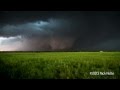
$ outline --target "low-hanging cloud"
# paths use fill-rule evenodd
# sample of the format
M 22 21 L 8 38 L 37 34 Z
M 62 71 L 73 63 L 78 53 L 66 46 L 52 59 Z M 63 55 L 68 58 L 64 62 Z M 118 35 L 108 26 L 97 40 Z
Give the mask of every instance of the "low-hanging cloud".
M 42 51 L 47 50 L 45 51 L 54 50 L 63 50 L 71 48 L 74 42 L 74 38 L 67 36 L 64 35 L 63 32 L 65 33 L 67 29 L 66 25 L 70 23 L 69 22 L 65 20 L 55 19 L 49 19 L 48 21 L 44 21 L 40 20 L 35 22 L 29 22 L 24 24 L 12 25 L 6 25 L 1 28 L 1 32 L 2 32 L 1 36 L 3 37 L 7 37 L 9 39 L 5 40 L 2 40 L 2 43 L 0 43 L 2 49 L 4 43 L 4 50 L 6 50 L 11 47 L 11 41 L 14 45 L 15 43 L 16 48 L 12 48 L 8 50 L 26 51 Z M 22 38 L 18 38 L 19 35 Z M 11 38 L 12 36 L 12 40 Z M 13 39 L 14 38 L 16 39 Z
M 39 12 L 33 11 L 30 12 L 26 11 L 19 11 L 21 12 L 14 11 L 16 12 L 11 12 L 3 13 L 3 16 L 0 17 L 0 45 L 0 49 L 8 50 L 27 51 L 40 51 L 69 50 L 79 51 L 80 50 L 88 50 L 86 51 L 93 50 L 120 50 L 119 45 L 120 47 L 120 12 L 100 12 L 94 11 L 96 12 L 89 11 L 91 12 L 85 11 L 87 12 L 76 11 L 72 11 L 66 12 L 68 11 L 62 12 L 64 11 L 58 12 L 53 12 L 49 11 L 45 12 L 37 11 Z
M 61 29 L 65 30 L 67 25 L 68 24 L 69 24 L 68 22 L 64 20 L 54 19 L 48 19 L 50 20 L 46 21 L 39 20 L 35 22 L 29 22 L 24 24 L 12 25 L 9 24 L 2 27 L 1 29 L 1 33 L 0 35 L 4 36 L 6 37 L 19 35 L 28 36 L 39 34 L 41 35 L 42 34 L 50 34 L 51 31 L 51 33 L 54 32 L 56 33 Z

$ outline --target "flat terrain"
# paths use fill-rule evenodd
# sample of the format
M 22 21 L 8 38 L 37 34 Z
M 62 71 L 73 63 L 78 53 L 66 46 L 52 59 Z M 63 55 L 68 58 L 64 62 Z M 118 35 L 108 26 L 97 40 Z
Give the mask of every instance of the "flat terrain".
M 8 52 L 1 52 L 0 55 L 0 79 L 41 79 L 120 79 L 120 52 Z M 90 72 L 95 72 L 93 71 L 100 72 L 114 72 L 114 75 L 105 75 L 107 74 L 101 75 L 90 75 Z

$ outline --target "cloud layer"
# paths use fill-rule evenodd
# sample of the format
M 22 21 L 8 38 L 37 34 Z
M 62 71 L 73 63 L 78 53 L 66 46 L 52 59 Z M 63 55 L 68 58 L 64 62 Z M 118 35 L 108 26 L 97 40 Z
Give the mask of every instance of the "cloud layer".
M 0 12 L 1 16 L 0 17 L 0 50 L 26 51 L 52 51 L 59 50 L 76 51 L 85 50 L 89 51 L 96 50 L 120 50 L 120 46 L 119 48 L 120 42 L 120 12 L 106 12 L 80 11 L 30 11 L 32 12 L 26 11 L 19 11 L 21 12 L 16 11 L 12 11 L 10 12 Z
M 70 23 L 64 20 L 54 19 L 50 19 L 47 21 L 41 21 L 31 22 L 23 24 L 15 25 L 6 25 L 1 28 L 2 35 L 1 40 L 1 44 L 0 42 L 1 48 L 0 46 L 1 50 L 8 50 L 27 51 L 41 51 L 58 50 L 63 50 L 71 48 L 73 44 L 74 40 L 74 38 L 67 36 L 64 35 L 68 27 L 65 26 Z M 16 46 L 16 49 L 15 47 L 13 48 L 9 48 L 12 47 L 11 44 L 11 43 L 15 45 L 13 46 Z M 9 37 L 7 38 L 3 38 L 3 40 L 2 41 L 2 37 Z M 22 38 L 18 38 L 19 35 Z M 65 30 L 61 32 L 61 30 Z

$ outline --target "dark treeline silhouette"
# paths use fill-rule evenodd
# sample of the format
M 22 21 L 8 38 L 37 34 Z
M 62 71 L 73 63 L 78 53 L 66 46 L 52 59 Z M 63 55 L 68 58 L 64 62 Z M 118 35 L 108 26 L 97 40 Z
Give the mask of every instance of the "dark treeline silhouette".
M 91 51 L 83 50 L 66 50 L 68 51 L 62 50 L 58 50 L 60 51 L 57 50 L 55 51 L 0 51 L 0 53 L 20 53 L 18 52 L 23 53 L 21 52 L 25 53 L 29 52 L 33 53 L 31 52 L 35 53 L 46 52 L 102 52 L 100 51 L 105 52 L 120 52 L 120 51 L 114 50 L 104 50 L 106 51 L 102 50 L 95 50 Z

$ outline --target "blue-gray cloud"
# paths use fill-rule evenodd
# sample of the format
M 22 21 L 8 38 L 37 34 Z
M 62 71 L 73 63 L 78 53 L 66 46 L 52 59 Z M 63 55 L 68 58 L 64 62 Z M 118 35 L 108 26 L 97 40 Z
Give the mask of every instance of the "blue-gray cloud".
M 69 22 L 63 19 L 48 19 L 48 21 L 45 21 L 39 20 L 35 22 L 30 22 L 22 24 L 14 25 L 6 25 L 1 28 L 1 33 L 2 31 L 1 37 L 3 37 L 7 39 L 8 40 L 2 40 L 1 44 L 1 47 L 6 46 L 6 48 L 10 47 L 14 47 L 16 45 L 16 50 L 15 48 L 11 48 L 14 50 L 25 51 L 38 51 L 38 50 L 42 51 L 47 50 L 47 51 L 52 50 L 62 50 L 71 48 L 74 42 L 74 40 L 75 38 L 67 36 L 64 35 L 64 34 L 68 29 L 70 27 L 65 27 L 69 25 Z M 22 38 L 18 38 L 19 35 Z M 12 42 L 13 43 L 12 46 L 11 45 Z M 19 44 L 18 46 L 17 44 L 18 42 Z M 15 45 L 13 45 L 14 43 Z
M 73 11 L 67 12 L 68 11 L 63 12 L 59 12 L 55 11 L 55 12 L 50 11 L 44 12 L 40 11 L 36 12 L 30 11 L 32 12 L 23 11 L 25 12 L 21 11 L 20 12 L 14 11 L 16 12 L 7 12 L 7 14 L 3 14 L 0 18 L 0 37 L 9 37 L 7 38 L 21 36 L 21 39 L 11 39 L 13 40 L 7 39 L 10 40 L 3 43 L 5 44 L 14 42 L 16 46 L 15 42 L 19 42 L 25 47 L 20 47 L 19 50 L 54 50 L 61 49 L 66 50 L 64 49 L 75 50 L 97 50 L 101 49 L 108 50 L 120 50 L 119 46 L 120 38 L 120 12 L 96 12 L 89 11 L 91 12 L 86 11 L 86 12 L 77 11 Z
M 28 22 L 24 24 L 13 25 L 9 24 L 4 26 L 0 29 L 1 31 L 1 36 L 9 37 L 10 36 L 14 36 L 21 35 L 27 37 L 27 36 L 31 36 L 35 35 L 42 36 L 42 34 L 45 35 L 43 34 L 47 34 L 49 35 L 54 33 L 55 34 L 59 33 L 59 30 L 65 30 L 67 25 L 68 24 L 69 24 L 68 22 L 64 20 L 54 19 L 48 19 L 50 20 L 46 21 L 39 20 L 35 22 Z

